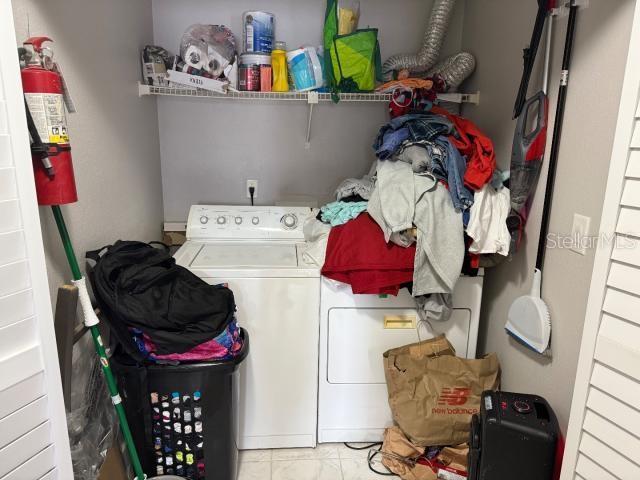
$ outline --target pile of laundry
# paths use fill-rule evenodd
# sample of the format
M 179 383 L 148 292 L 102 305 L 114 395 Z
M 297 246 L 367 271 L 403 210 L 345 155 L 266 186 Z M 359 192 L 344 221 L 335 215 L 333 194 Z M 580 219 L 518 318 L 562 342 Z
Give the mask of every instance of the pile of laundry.
M 109 325 L 113 337 L 125 353 L 139 364 L 168 362 L 175 363 L 233 359 L 242 353 L 244 338 L 235 318 L 236 307 L 233 292 L 225 285 L 210 285 L 187 269 L 177 264 L 167 248 L 158 248 L 154 245 L 136 241 L 118 241 L 112 245 L 86 253 L 92 265 L 89 276 L 94 294 Z
M 397 294 L 400 288 L 408 288 L 416 300 L 421 320 L 447 320 L 451 313 L 453 291 L 460 274 L 476 275 L 478 268 L 495 263 L 495 258 L 508 256 L 511 239 L 506 223 L 510 202 L 509 189 L 503 186 L 503 174 L 497 169 L 493 144 L 473 122 L 436 106 L 422 104 L 421 111 L 390 110 L 392 119 L 380 129 L 373 146 L 377 158 L 368 174 L 360 179 L 346 179 L 336 190 L 336 201 L 323 206 L 315 219 L 310 219 L 304 227 L 308 247 L 304 254 L 323 267 L 322 274 L 327 278 L 351 285 L 354 294 Z

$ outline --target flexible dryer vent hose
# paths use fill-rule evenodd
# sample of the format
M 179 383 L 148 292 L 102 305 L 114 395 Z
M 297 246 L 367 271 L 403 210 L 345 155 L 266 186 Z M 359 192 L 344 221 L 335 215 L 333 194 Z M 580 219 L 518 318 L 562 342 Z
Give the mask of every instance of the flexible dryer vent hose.
M 456 91 L 461 83 L 473 73 L 476 65 L 475 57 L 471 54 L 466 52 L 462 52 L 450 56 L 438 63 L 437 65 L 427 72 L 427 76 L 432 77 L 437 75 L 444 80 L 447 90 Z
M 436 65 L 452 15 L 456 0 L 435 0 L 431 13 L 420 51 L 416 54 L 403 54 L 395 55 L 386 60 L 383 66 L 384 81 L 392 80 L 394 72 L 404 69 L 417 73 L 424 72 L 437 73 L 444 79 L 448 90 L 453 90 L 465 79 L 470 75 L 475 67 L 475 60 L 470 53 L 459 53 L 448 58 Z

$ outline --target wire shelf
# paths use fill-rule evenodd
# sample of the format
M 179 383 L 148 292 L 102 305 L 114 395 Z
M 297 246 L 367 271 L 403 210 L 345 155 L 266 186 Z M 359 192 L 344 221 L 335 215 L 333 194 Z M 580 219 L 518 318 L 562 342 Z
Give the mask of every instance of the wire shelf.
M 251 92 L 230 90 L 226 93 L 216 92 L 198 88 L 174 86 L 155 86 L 138 83 L 139 96 L 149 95 L 162 96 L 175 96 L 239 100 L 270 101 L 301 101 L 315 104 L 314 96 L 318 101 L 327 102 L 333 101 L 330 93 L 288 92 Z M 339 93 L 340 102 L 371 102 L 388 103 L 391 99 L 391 94 L 387 93 Z M 449 94 L 441 94 L 437 97 L 443 101 L 458 103 L 479 103 L 479 93 L 451 93 Z
M 228 100 L 279 101 L 294 101 L 305 102 L 310 106 L 308 115 L 305 148 L 310 148 L 310 143 L 314 105 L 320 102 L 332 102 L 332 97 L 331 93 L 304 92 L 252 92 L 232 90 L 220 92 L 186 86 L 155 86 L 138 83 L 138 89 L 139 97 L 148 95 L 159 96 L 189 97 Z M 340 102 L 381 103 L 390 103 L 393 94 L 388 93 L 339 93 Z M 479 103 L 479 93 L 450 93 L 437 95 L 439 101 L 454 103 Z

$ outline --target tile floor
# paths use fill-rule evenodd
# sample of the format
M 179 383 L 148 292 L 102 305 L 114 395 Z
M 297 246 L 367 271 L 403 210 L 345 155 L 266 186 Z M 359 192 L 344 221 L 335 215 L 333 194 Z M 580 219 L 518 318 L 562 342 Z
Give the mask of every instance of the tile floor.
M 383 478 L 369 470 L 367 459 L 368 450 L 357 451 L 349 449 L 342 444 L 319 444 L 315 449 L 307 448 L 264 450 L 249 450 L 240 452 L 240 460 L 238 480 L 379 480 Z M 384 467 L 378 464 L 376 468 L 384 471 Z M 353 444 L 356 446 L 365 444 Z

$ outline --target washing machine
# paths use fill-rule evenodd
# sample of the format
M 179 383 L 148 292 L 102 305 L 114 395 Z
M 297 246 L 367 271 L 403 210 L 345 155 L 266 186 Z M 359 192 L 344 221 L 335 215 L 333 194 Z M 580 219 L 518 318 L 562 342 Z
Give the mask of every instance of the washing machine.
M 318 442 L 381 442 L 384 429 L 393 424 L 389 406 L 383 366 L 383 354 L 386 350 L 433 337 L 444 333 L 454 347 L 458 356 L 474 358 L 476 351 L 483 280 L 482 274 L 475 277 L 461 277 L 457 283 L 453 297 L 454 307 L 451 318 L 445 322 L 431 322 L 431 327 L 419 321 L 414 298 L 403 288 L 398 296 L 374 295 L 353 295 L 350 287 L 325 278 L 321 280 Z
M 238 323 L 250 333 L 250 354 L 241 367 L 239 387 L 239 405 L 238 448 L 255 449 L 315 446 L 317 437 L 317 399 L 320 274 L 318 265 L 305 263 L 301 255 L 304 242 L 302 225 L 311 212 L 310 208 L 213 206 L 197 205 L 191 207 L 187 225 L 187 241 L 175 254 L 175 260 L 210 284 L 226 283 L 235 295 Z

